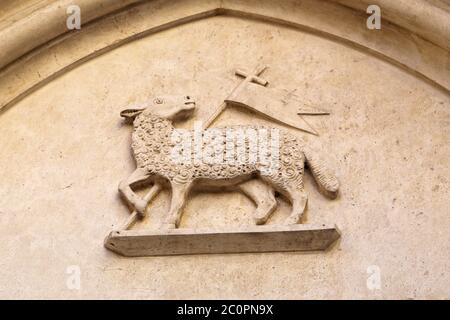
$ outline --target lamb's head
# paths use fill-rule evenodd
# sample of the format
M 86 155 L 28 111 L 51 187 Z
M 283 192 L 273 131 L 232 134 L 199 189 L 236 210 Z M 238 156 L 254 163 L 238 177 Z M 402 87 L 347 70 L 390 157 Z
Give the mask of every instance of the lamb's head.
M 195 100 L 190 96 L 184 96 L 180 95 L 178 96 L 160 96 L 153 99 L 134 108 L 125 110 L 120 113 L 120 115 L 129 121 L 134 121 L 135 118 L 141 114 L 152 114 L 171 121 L 189 118 L 193 113 L 195 109 Z

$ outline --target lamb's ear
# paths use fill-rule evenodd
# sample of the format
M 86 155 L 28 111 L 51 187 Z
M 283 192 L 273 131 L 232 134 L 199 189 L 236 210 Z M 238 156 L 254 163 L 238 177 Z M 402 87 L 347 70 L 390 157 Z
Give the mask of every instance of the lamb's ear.
M 123 110 L 120 114 L 120 116 L 124 118 L 129 121 L 133 121 L 139 114 L 143 112 L 144 109 L 126 109 L 128 110 Z

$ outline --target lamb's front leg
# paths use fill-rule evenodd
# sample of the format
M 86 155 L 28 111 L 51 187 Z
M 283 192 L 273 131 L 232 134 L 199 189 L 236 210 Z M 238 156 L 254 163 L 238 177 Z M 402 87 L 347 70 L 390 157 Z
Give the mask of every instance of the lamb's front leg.
M 149 174 L 147 170 L 140 168 L 138 168 L 126 179 L 122 181 L 119 185 L 119 191 L 126 200 L 130 204 L 134 207 L 139 214 L 143 216 L 148 203 L 148 201 L 146 201 L 140 197 L 131 189 L 131 185 L 145 181 L 149 178 Z
M 177 228 L 179 224 L 181 219 L 182 211 L 186 202 L 186 199 L 190 189 L 191 184 L 190 182 L 183 184 L 172 182 L 171 187 L 172 185 L 172 192 L 170 210 L 168 215 L 162 227 L 166 229 L 172 229 Z

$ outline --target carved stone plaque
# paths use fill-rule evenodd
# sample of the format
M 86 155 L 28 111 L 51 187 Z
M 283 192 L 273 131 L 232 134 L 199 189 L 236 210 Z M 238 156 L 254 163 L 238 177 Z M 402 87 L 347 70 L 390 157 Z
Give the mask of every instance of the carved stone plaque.
M 105 247 L 126 256 L 246 252 L 325 250 L 340 236 L 335 227 L 300 225 L 307 202 L 307 195 L 304 189 L 304 175 L 305 165 L 309 168 L 319 189 L 327 197 L 333 199 L 338 195 L 339 182 L 330 169 L 326 166 L 317 152 L 313 151 L 302 141 L 287 131 L 265 126 L 236 126 L 208 128 L 229 104 L 250 109 L 292 129 L 316 135 L 318 133 L 301 117 L 305 115 L 329 115 L 326 111 L 312 107 L 302 108 L 301 100 L 292 95 L 267 88 L 268 81 L 260 77 L 267 67 L 258 67 L 250 74 L 239 69 L 234 74 L 245 78 L 213 112 L 206 124 L 191 130 L 177 130 L 172 122 L 192 117 L 196 106 L 196 99 L 190 95 L 178 96 L 159 96 L 143 104 L 122 111 L 121 116 L 133 125 L 132 149 L 138 168 L 118 186 L 121 195 L 134 210 L 122 230 L 111 232 L 105 240 Z M 226 230 L 174 230 L 178 228 L 189 193 L 195 189 L 212 191 L 238 190 L 249 197 L 257 206 L 254 215 L 254 225 L 264 225 L 276 207 L 275 192 L 281 194 L 289 200 L 292 206 L 291 213 L 282 226 L 249 227 Z M 129 231 L 138 218 L 145 218 L 147 206 L 162 188 L 171 188 L 170 208 L 159 232 L 139 231 Z M 144 198 L 140 197 L 132 188 L 151 184 L 151 189 Z M 298 115 L 291 115 L 286 110 L 286 105 L 297 105 L 299 109 Z

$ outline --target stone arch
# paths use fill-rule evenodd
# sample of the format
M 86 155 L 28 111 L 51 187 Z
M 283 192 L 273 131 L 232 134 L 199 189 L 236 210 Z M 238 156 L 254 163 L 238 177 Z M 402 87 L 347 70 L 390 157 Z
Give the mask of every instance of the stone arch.
M 395 65 L 435 85 L 448 92 L 450 88 L 448 73 L 450 24 L 446 18 L 448 7 L 437 1 L 383 1 L 376 1 L 383 9 L 383 30 L 373 31 L 361 28 L 367 18 L 365 1 L 347 0 L 323 1 L 311 0 L 299 1 L 291 0 L 273 1 L 201 0 L 169 1 L 165 0 L 144 2 L 132 0 L 85 1 L 78 1 L 82 11 L 84 27 L 79 31 L 67 31 L 65 24 L 66 14 L 65 9 L 71 1 L 30 1 L 29 6 L 18 13 L 11 13 L 2 20 L 0 34 L 3 41 L 0 56 L 0 109 L 14 103 L 58 76 L 95 57 L 134 40 L 174 27 L 194 21 L 220 15 L 252 19 L 286 26 L 304 31 L 345 44 L 355 49 L 364 51 Z

